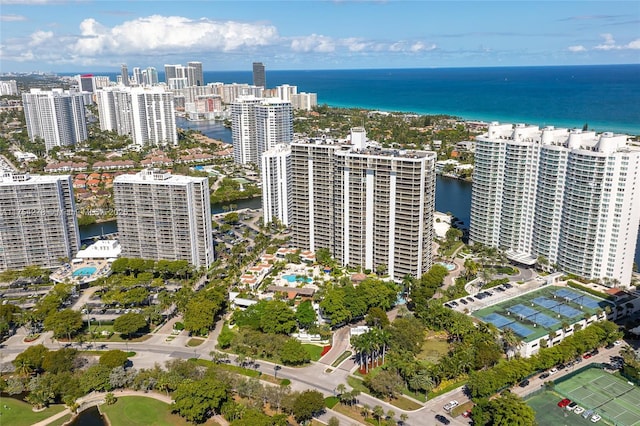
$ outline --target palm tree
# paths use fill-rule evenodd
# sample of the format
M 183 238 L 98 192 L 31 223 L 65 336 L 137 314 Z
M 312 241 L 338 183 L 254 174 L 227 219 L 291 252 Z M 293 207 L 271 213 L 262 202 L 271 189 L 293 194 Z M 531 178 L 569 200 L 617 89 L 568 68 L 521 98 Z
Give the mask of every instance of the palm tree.
M 384 410 L 382 406 L 378 405 L 375 405 L 373 409 L 373 416 L 377 419 L 378 423 L 378 426 L 380 426 L 380 423 L 381 419 L 384 415 Z
M 421 390 L 425 392 L 425 399 L 427 398 L 428 392 L 434 387 L 434 382 L 431 376 L 427 370 L 422 369 L 418 371 L 409 377 L 409 387 L 414 390 L 417 391 Z
M 502 332 L 502 341 L 506 352 L 508 357 L 510 358 L 510 353 L 514 352 L 522 346 L 522 341 L 514 331 L 510 327 L 505 327 Z
M 406 413 L 402 413 L 400 416 L 400 421 L 401 419 L 402 424 L 406 423 L 406 422 L 408 419 L 408 415 Z

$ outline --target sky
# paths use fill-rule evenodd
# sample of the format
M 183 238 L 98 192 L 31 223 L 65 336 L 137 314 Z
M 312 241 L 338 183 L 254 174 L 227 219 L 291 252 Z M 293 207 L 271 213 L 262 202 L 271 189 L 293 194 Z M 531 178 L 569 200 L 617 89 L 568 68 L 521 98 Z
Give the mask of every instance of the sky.
M 268 70 L 291 70 L 566 65 L 621 64 L 640 63 L 640 1 L 437 1 L 290 0 L 282 1 L 133 0 L 129 1 L 95 0 L 0 0 L 0 73 L 40 71 L 49 72 L 114 72 L 125 62 L 129 68 L 154 66 L 161 72 L 166 64 L 185 64 L 190 61 L 201 61 L 205 71 L 224 71 L 251 70 L 251 62 L 263 62 Z

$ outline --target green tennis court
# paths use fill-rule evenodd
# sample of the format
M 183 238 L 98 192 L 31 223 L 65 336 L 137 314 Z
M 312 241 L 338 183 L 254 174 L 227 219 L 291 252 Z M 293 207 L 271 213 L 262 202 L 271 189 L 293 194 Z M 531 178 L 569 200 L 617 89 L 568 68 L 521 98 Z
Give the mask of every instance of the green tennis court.
M 582 426 L 595 425 L 589 420 L 584 418 L 580 415 L 570 412 L 558 407 L 557 403 L 564 397 L 553 391 L 544 391 L 534 396 L 525 399 L 525 402 L 534 409 L 536 422 L 539 426 Z M 602 421 L 596 424 L 597 425 L 602 425 Z
M 556 382 L 555 389 L 558 393 L 576 402 L 584 408 L 593 410 L 607 420 L 617 425 L 640 426 L 640 407 L 638 403 L 640 399 L 640 390 L 625 380 L 598 368 L 589 368 L 570 378 Z

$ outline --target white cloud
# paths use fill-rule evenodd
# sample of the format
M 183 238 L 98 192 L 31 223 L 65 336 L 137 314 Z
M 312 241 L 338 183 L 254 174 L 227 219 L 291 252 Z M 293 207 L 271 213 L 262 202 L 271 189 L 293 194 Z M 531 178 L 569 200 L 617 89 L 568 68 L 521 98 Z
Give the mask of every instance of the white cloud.
M 53 37 L 53 32 L 49 31 L 37 31 L 30 36 L 30 40 L 29 45 L 32 46 L 37 46 L 42 44 Z
M 573 46 L 569 46 L 568 49 L 569 51 L 574 52 L 584 52 L 588 50 L 583 46 L 581 45 L 575 45 Z
M 298 52 L 318 52 L 323 53 L 334 52 L 336 49 L 335 41 L 330 37 L 316 34 L 304 37 L 299 37 L 292 40 L 290 46 L 293 51 Z
M 612 35 L 613 34 L 605 33 L 600 36 L 604 38 L 604 42 L 594 47 L 594 49 L 607 51 L 610 50 L 636 50 L 640 49 L 640 39 L 636 39 L 626 44 L 618 45 Z
M 0 21 L 5 22 L 11 22 L 26 21 L 26 17 L 25 17 L 21 15 L 9 14 L 7 15 L 0 15 Z
M 268 23 L 260 22 L 218 21 L 207 18 L 193 19 L 180 16 L 153 15 L 128 20 L 109 26 L 94 18 L 86 18 L 80 22 L 75 32 L 69 28 L 61 28 L 34 31 L 31 35 L 3 40 L 3 47 L 0 51 L 0 60 L 26 61 L 30 60 L 53 64 L 93 65 L 129 62 L 141 57 L 176 58 L 180 55 L 187 57 L 206 54 L 229 53 L 251 56 L 258 52 L 283 56 L 306 54 L 337 54 L 366 55 L 370 53 L 421 54 L 438 48 L 435 44 L 420 40 L 377 40 L 354 37 L 339 38 L 315 33 L 290 37 L 281 37 L 276 27 Z
M 438 45 L 434 44 L 426 45 L 425 43 L 421 42 L 417 42 L 410 46 L 410 51 L 413 52 L 431 51 L 436 49 Z
M 149 54 L 182 51 L 215 51 L 228 52 L 246 48 L 260 47 L 273 43 L 278 37 L 276 28 L 268 25 L 245 23 L 231 21 L 221 22 L 204 19 L 194 20 L 182 17 L 155 15 L 125 22 L 112 28 L 105 27 L 93 19 L 84 20 L 80 25 L 81 36 L 73 47 L 76 54 L 83 55 L 90 55 L 100 52 L 116 54 Z

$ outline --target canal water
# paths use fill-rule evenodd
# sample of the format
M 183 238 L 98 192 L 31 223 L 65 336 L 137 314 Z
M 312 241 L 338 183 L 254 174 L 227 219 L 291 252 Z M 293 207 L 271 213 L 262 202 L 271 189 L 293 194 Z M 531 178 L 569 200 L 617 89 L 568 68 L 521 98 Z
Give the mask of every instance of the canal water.
M 70 423 L 70 426 L 107 426 L 107 423 L 104 418 L 100 413 L 97 407 L 95 406 L 83 411 Z

